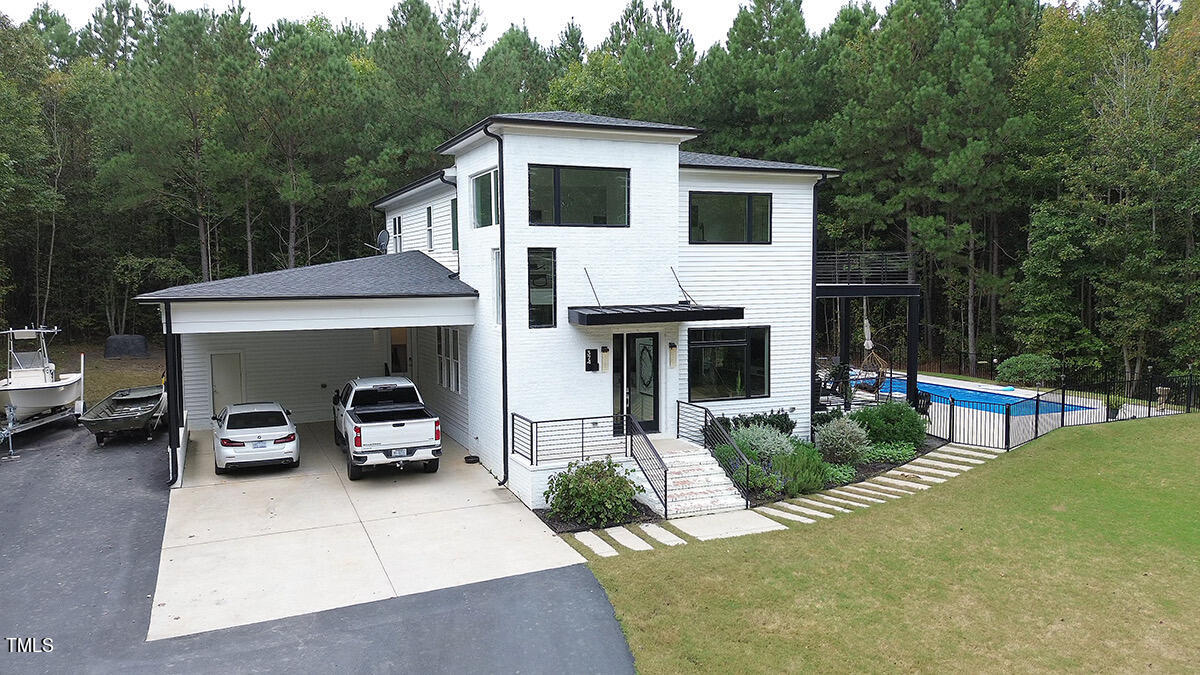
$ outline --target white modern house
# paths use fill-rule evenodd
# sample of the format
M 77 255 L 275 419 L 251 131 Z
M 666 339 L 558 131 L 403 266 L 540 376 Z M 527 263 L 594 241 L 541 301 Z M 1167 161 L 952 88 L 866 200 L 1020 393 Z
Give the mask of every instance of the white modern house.
M 837 169 L 688 152 L 679 146 L 702 132 L 696 128 L 563 112 L 493 114 L 438 147 L 452 165 L 376 200 L 389 230 L 385 255 L 177 287 L 143 295 L 138 300 L 161 305 L 166 333 L 172 427 L 204 428 L 214 409 L 239 400 L 277 400 L 292 409 L 298 422 L 328 420 L 332 391 L 352 376 L 406 373 L 414 380 L 445 430 L 531 508 L 541 507 L 546 480 L 572 460 L 608 455 L 627 463 L 647 485 L 647 503 L 674 514 L 744 507 L 744 501 L 706 449 L 704 429 L 714 415 L 783 409 L 797 421 L 796 434 L 807 434 L 811 412 L 813 367 L 814 244 L 818 188 Z M 835 296 L 862 294 L 863 285 L 850 283 Z

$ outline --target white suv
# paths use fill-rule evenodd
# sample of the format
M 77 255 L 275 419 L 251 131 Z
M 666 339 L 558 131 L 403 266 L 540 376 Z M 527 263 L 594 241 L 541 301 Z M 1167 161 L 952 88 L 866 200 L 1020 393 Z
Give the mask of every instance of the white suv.
M 215 473 L 224 474 L 231 468 L 277 465 L 298 467 L 300 463 L 300 445 L 296 427 L 290 418 L 290 412 L 275 402 L 232 404 L 211 418 L 214 422 L 212 435 L 215 463 Z

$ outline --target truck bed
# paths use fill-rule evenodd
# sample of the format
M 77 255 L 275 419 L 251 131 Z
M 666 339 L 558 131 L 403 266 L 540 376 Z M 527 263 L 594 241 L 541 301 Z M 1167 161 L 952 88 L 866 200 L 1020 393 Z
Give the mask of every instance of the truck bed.
M 433 413 L 423 406 L 415 407 L 372 409 L 363 410 L 359 409 L 353 409 L 348 411 L 351 420 L 358 424 L 370 424 L 392 422 L 405 422 L 433 418 Z

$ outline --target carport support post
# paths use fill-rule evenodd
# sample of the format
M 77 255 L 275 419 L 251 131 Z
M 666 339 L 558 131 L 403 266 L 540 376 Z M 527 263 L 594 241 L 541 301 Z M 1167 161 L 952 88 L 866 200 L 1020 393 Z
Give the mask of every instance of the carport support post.
M 918 381 L 917 376 L 918 366 L 918 351 L 920 335 L 920 295 L 908 297 L 907 308 L 907 335 L 906 339 L 907 361 L 906 398 L 911 406 L 916 407 L 918 402 Z
M 173 332 L 170 303 L 164 303 L 163 308 L 166 366 L 166 380 L 164 385 L 167 397 L 168 442 L 171 484 L 175 483 L 178 477 L 178 451 L 180 446 L 179 429 L 182 425 L 182 396 L 180 342 L 179 336 Z

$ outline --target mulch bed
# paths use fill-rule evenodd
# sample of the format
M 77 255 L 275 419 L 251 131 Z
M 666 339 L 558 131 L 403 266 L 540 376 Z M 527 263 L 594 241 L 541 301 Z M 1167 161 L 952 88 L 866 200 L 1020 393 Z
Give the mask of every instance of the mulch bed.
M 533 512 L 553 531 L 558 534 L 579 532 L 594 529 L 599 529 L 579 522 L 565 521 L 551 517 L 548 509 L 534 509 Z M 634 506 L 638 511 L 638 515 L 631 519 L 626 521 L 610 523 L 600 527 L 609 527 L 619 525 L 654 522 L 663 519 L 648 506 L 639 501 L 634 500 Z

